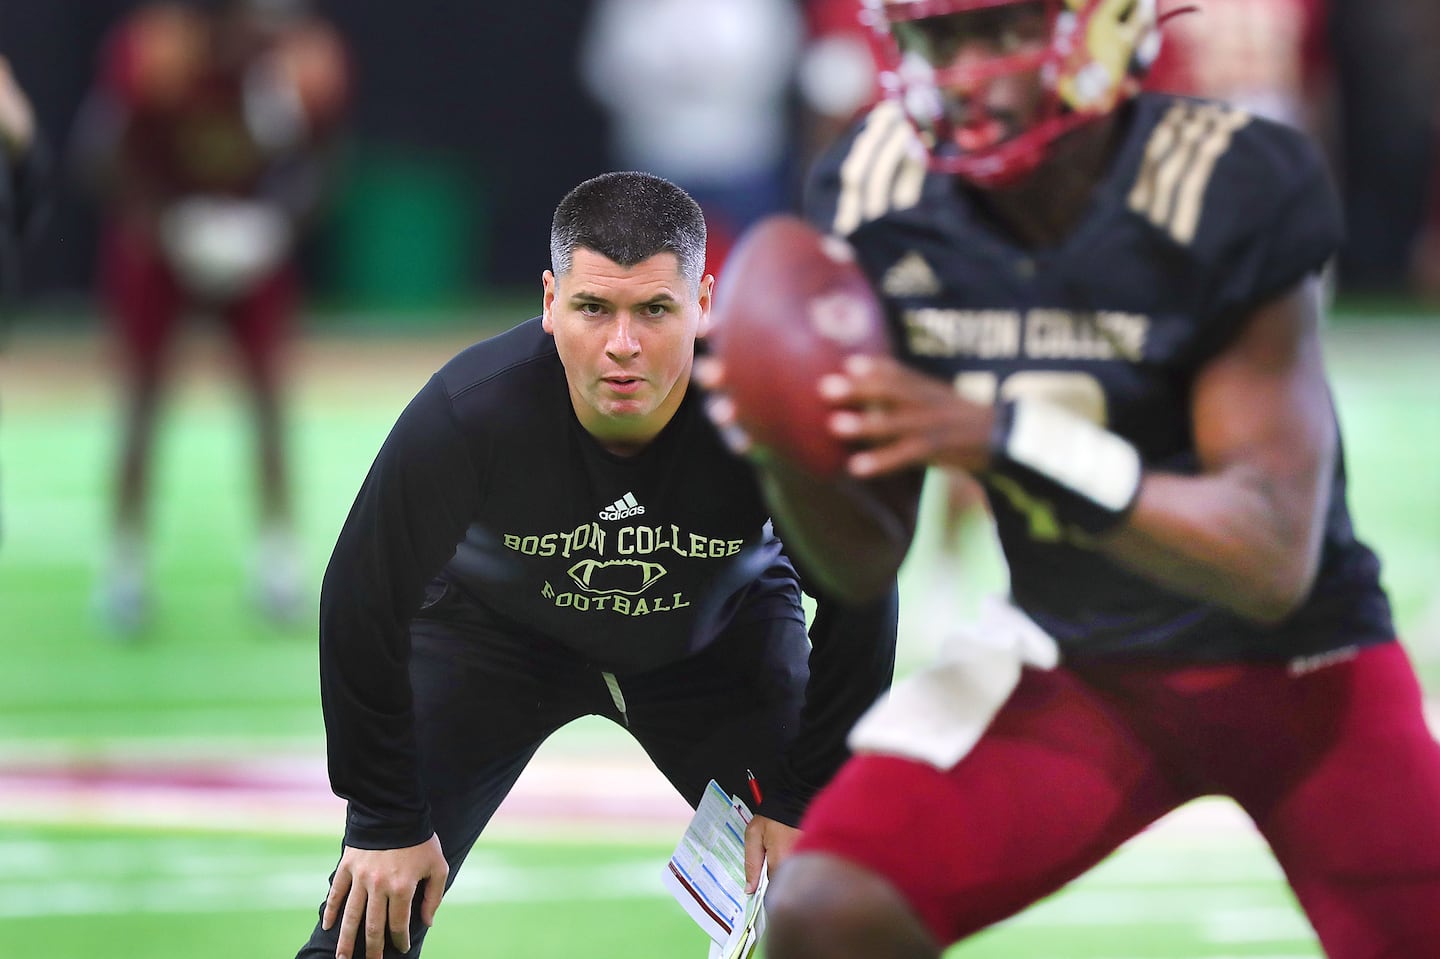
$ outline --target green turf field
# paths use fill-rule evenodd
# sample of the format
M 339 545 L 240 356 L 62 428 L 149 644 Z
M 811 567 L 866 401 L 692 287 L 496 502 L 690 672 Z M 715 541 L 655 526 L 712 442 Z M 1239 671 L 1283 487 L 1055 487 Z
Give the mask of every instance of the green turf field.
M 226 958 L 292 955 L 314 915 L 310 903 L 333 858 L 334 842 L 310 838 L 68 829 L 9 829 L 0 838 L 0 925 L 10 954 L 56 957 L 107 955 Z M 1145 837 L 1081 881 L 1072 890 L 950 954 L 953 959 L 1006 959 L 1063 955 L 1072 959 L 1178 959 L 1318 956 L 1271 863 L 1248 837 Z M 661 888 L 659 870 L 671 848 L 659 840 L 620 844 L 598 841 L 584 844 L 483 840 L 441 908 L 426 956 L 628 959 L 636 957 L 704 957 L 705 938 Z
M 171 769 L 281 755 L 321 776 L 323 764 L 312 626 L 278 629 L 256 620 L 247 602 L 244 577 L 252 509 L 246 420 L 206 341 L 196 344 L 161 442 L 155 515 L 155 627 L 132 643 L 116 643 L 96 621 L 88 599 L 104 546 L 107 482 L 116 417 L 100 348 L 91 340 L 20 335 L 0 360 L 0 797 L 0 938 L 12 953 L 61 959 L 121 954 L 163 959 L 290 955 L 307 932 L 336 850 L 338 820 L 277 818 L 261 803 L 220 822 L 128 793 L 117 798 L 87 775 L 162 760 Z M 1222 815 L 1215 831 L 1189 824 L 1145 836 L 1064 894 L 953 954 L 958 957 L 1153 959 L 1318 956 L 1274 869 L 1251 834 Z M 1404 636 L 1432 693 L 1440 688 L 1440 471 L 1440 325 L 1343 323 L 1329 333 L 1327 345 L 1352 473 L 1352 505 L 1360 533 L 1381 550 Z M 574 829 L 544 836 L 487 836 L 443 910 L 426 956 L 701 956 L 705 944 L 660 887 L 658 871 L 677 835 L 660 828 L 639 837 L 576 844 Z M 452 331 L 399 341 L 318 335 L 306 340 L 298 359 L 293 437 L 302 525 L 314 585 L 368 461 L 404 402 L 465 336 Z M 937 599 L 937 542 L 926 533 L 904 573 L 905 616 L 900 669 L 912 668 L 933 647 L 942 611 L 968 608 L 1003 579 L 983 533 L 961 544 L 961 592 Z M 629 743 L 604 724 L 571 730 L 542 759 L 624 752 Z M 66 802 L 41 801 L 15 784 L 35 770 L 72 774 L 74 794 Z

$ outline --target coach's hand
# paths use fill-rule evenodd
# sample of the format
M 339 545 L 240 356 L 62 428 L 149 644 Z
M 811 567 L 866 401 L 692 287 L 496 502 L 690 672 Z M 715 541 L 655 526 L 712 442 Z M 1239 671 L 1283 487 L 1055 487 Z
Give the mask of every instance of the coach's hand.
M 336 953 L 337 959 L 360 959 L 350 953 L 363 917 L 364 923 L 365 959 L 382 959 L 387 921 L 392 941 L 402 953 L 408 953 L 410 946 L 409 924 L 416 887 L 424 880 L 425 884 L 420 916 L 426 926 L 431 926 L 445 889 L 448 867 L 437 836 L 433 835 L 425 843 L 400 849 L 374 850 L 345 847 L 324 907 L 322 929 L 331 929 L 344 904 Z
M 746 889 L 747 894 L 753 894 L 758 887 L 762 868 L 767 868 L 771 873 L 790 852 L 800 836 L 800 830 L 763 816 L 756 815 L 747 825 L 744 836 Z

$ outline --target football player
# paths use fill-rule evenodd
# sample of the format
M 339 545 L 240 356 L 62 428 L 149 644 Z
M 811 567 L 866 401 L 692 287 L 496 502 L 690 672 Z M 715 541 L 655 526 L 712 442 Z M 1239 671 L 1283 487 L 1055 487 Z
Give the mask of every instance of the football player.
M 1325 90 L 1330 70 L 1325 0 L 1209 0 L 1192 15 L 1178 16 L 1166 27 L 1164 47 L 1144 81 L 1146 89 L 1219 99 L 1253 114 L 1315 132 L 1323 101 L 1314 91 Z
M 1336 200 L 1321 157 L 1302 133 L 1219 103 L 1136 91 L 1161 42 L 1155 0 L 873 0 L 871 11 L 896 40 L 895 98 L 874 108 L 815 168 L 807 203 L 814 222 L 847 238 L 888 309 L 899 357 L 858 359 L 817 387 L 834 404 L 831 431 L 857 444 L 847 469 L 855 480 L 917 473 L 927 465 L 965 469 L 985 483 L 1011 573 L 1010 602 L 1059 647 L 1060 666 L 1019 640 L 1022 628 L 981 638 L 1015 645 L 1012 674 L 961 649 L 902 685 L 851 733 L 855 755 L 809 809 L 798 849 L 780 872 L 770 894 L 769 957 L 930 957 L 1060 889 L 1158 818 L 1200 795 L 1227 795 L 1254 819 L 1329 957 L 1428 956 L 1440 940 L 1440 752 L 1425 724 L 1417 678 L 1395 634 L 1376 556 L 1353 533 L 1338 431 L 1317 333 L 1322 304 L 1318 275 L 1342 238 Z M 757 455 L 790 546 L 830 585 L 859 597 L 893 575 L 907 543 L 906 512 L 876 516 L 874 565 L 846 568 L 826 546 L 845 489 L 818 485 Z M 994 710 L 977 717 L 977 698 L 992 697 Z
M 733 795 L 749 795 L 747 768 L 763 790 L 746 835 L 746 875 L 753 890 L 765 859 L 773 868 L 786 856 L 806 802 L 845 757 L 844 733 L 891 681 L 897 612 L 893 582 L 864 607 L 818 600 L 808 642 L 797 574 L 775 534 L 750 465 L 724 448 L 689 383 L 695 342 L 708 328 L 713 277 L 704 273 L 706 226 L 699 206 L 682 189 L 651 174 L 617 172 L 583 182 L 561 201 L 554 215 L 542 315 L 461 352 L 438 372 L 407 407 L 381 449 L 335 545 L 321 595 L 321 679 L 332 787 L 348 801 L 343 854 L 303 959 L 416 956 L 444 889 L 540 744 L 559 727 L 585 715 L 601 715 L 628 729 L 683 797 L 695 806 L 712 778 Z
M 158 408 L 167 379 L 167 361 L 184 313 L 195 310 L 219 317 L 233 341 L 250 391 L 258 433 L 261 529 L 254 566 L 256 599 L 267 613 L 283 620 L 297 613 L 302 597 L 282 432 L 281 346 L 297 305 L 298 279 L 293 260 L 296 237 L 311 221 L 321 200 L 347 91 L 347 67 L 338 34 L 296 0 L 211 0 L 202 4 L 159 3 L 142 6 L 118 26 L 106 46 L 96 86 L 81 116 L 78 159 L 104 201 L 105 225 L 101 260 L 103 293 L 121 348 L 126 391 L 124 432 L 116 485 L 115 540 L 98 598 L 110 624 L 127 631 L 142 625 L 146 615 L 145 540 L 150 458 Z

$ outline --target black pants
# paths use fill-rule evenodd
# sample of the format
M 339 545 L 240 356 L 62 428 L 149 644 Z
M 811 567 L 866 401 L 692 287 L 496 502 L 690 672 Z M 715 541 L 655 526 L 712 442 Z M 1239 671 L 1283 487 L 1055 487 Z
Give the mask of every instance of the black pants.
M 566 649 L 533 636 L 514 636 L 484 623 L 453 619 L 442 622 L 423 618 L 413 624 L 411 672 L 422 773 L 435 828 L 450 867 L 449 882 L 454 882 L 466 855 L 539 746 L 553 732 L 582 715 L 603 715 L 625 726 L 688 803 L 697 805 L 711 777 L 730 794 L 748 796 L 745 771 L 752 769 L 761 783 L 775 778 L 784 749 L 796 733 L 808 675 L 809 644 L 804 623 L 796 619 L 772 619 L 733 627 L 706 650 L 690 659 L 647 672 L 617 676 L 626 711 L 622 715 L 600 669 Z M 334 959 L 340 922 L 327 932 L 317 926 L 296 959 Z M 406 959 L 418 956 L 426 927 L 418 919 L 418 894 L 410 931 L 412 947 Z M 385 958 L 401 957 L 387 935 Z M 363 959 L 363 925 L 353 956 Z

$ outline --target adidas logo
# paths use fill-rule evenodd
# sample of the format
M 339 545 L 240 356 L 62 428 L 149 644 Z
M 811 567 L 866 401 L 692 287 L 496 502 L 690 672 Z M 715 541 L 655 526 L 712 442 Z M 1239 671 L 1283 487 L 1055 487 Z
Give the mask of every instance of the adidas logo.
M 919 253 L 912 250 L 895 263 L 884 275 L 881 282 L 881 287 L 884 293 L 891 296 L 926 296 L 938 294 L 941 290 L 940 282 L 931 267 Z
M 615 520 L 643 514 L 646 510 L 643 506 L 639 505 L 633 493 L 627 492 L 624 496 L 599 512 L 599 518 L 605 520 Z

